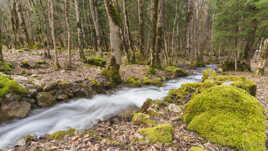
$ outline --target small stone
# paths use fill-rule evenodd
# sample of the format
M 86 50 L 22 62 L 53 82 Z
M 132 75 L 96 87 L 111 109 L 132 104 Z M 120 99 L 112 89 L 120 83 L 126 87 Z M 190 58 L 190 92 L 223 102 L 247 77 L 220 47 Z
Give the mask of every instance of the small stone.
M 181 108 L 178 106 L 174 104 L 170 104 L 168 107 L 168 110 L 171 112 L 173 112 L 177 113 L 181 112 Z

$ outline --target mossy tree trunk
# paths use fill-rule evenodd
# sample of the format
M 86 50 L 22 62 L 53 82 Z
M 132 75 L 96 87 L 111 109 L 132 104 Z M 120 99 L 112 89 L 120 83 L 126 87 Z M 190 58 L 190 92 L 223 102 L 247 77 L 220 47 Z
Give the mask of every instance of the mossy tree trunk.
M 80 59 L 84 60 L 85 58 L 85 57 L 82 44 L 81 39 L 82 26 L 81 24 L 80 13 L 79 4 L 78 0 L 74 0 L 76 16 L 77 30 L 78 45 L 79 51 Z
M 121 63 L 121 59 L 122 43 L 123 45 L 121 37 L 120 32 L 121 19 L 119 15 L 118 9 L 115 2 L 111 0 L 106 0 L 104 1 L 105 5 L 106 11 L 108 18 L 109 22 L 110 34 L 110 41 L 112 53 L 112 56 L 115 57 L 116 63 L 120 65 Z
M 260 59 L 259 62 L 258 67 L 256 73 L 256 74 L 261 76 L 264 75 L 265 71 L 266 63 L 267 65 L 268 53 L 268 41 L 267 39 L 264 43 L 264 45 L 261 51 Z

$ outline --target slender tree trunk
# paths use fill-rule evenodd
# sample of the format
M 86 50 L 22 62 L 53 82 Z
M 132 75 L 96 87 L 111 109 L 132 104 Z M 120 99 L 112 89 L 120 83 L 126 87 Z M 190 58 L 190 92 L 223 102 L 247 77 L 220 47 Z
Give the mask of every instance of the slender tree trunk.
M 152 1 L 152 31 L 151 44 L 152 42 L 151 47 L 152 47 L 151 54 L 152 52 L 151 58 L 152 56 L 151 62 L 151 66 L 154 68 L 158 67 L 157 66 L 157 60 L 156 55 L 158 55 L 157 52 L 156 48 L 157 34 L 157 26 L 158 12 L 158 8 L 159 0 L 156 0 Z
M 193 16 L 193 2 L 192 0 L 188 0 L 187 3 L 187 14 L 186 21 L 187 19 L 186 30 L 187 28 L 186 33 L 186 48 L 189 54 L 190 54 L 190 53 L 192 50 L 192 32 Z
M 163 0 L 159 0 L 158 10 L 159 10 L 158 16 L 157 29 L 157 34 L 155 50 L 156 51 L 155 56 L 155 66 L 156 64 L 158 68 L 159 67 L 161 66 L 160 59 L 160 50 L 163 50 L 164 48 L 164 15 L 165 1 Z
M 23 29 L 27 43 L 28 48 L 30 45 L 31 45 L 29 35 L 25 21 L 24 15 L 21 2 L 18 4 L 17 13 L 18 11 L 18 16 L 20 20 L 20 24 Z
M 85 57 L 82 45 L 81 38 L 81 29 L 82 31 L 81 26 L 80 13 L 78 0 L 74 0 L 75 2 L 76 19 L 77 25 L 77 32 L 78 40 L 78 44 L 80 59 L 84 60 Z
M 95 29 L 96 38 L 97 44 L 97 48 L 100 53 L 102 48 L 101 44 L 102 46 L 101 37 L 101 32 L 99 20 L 99 15 L 98 10 L 96 6 L 96 1 L 94 0 L 89 0 L 90 4 L 90 8 L 91 14 Z
M 138 10 L 139 26 L 139 48 L 141 52 L 142 55 L 145 56 L 145 43 L 144 28 L 144 12 L 143 14 L 144 6 L 144 0 L 138 0 Z
M 106 10 L 109 22 L 110 32 L 110 41 L 112 53 L 112 56 L 116 59 L 116 63 L 119 64 L 121 64 L 121 58 L 122 44 L 122 40 L 120 34 L 120 30 L 121 20 L 119 14 L 117 14 L 117 8 L 112 0 L 104 0 Z
M 56 48 L 56 40 L 55 35 L 54 20 L 54 6 L 53 2 L 54 4 L 53 0 L 48 0 L 49 4 L 49 9 L 50 13 L 49 13 L 50 15 L 49 20 L 51 31 L 52 38 L 54 51 L 55 53 L 55 59 L 54 57 L 55 61 L 55 65 L 58 70 L 60 67 L 59 61 L 58 58 L 58 52 Z
M 11 16 L 12 29 L 14 36 L 14 47 L 17 48 L 19 44 L 18 41 L 18 37 L 19 21 L 18 16 L 16 8 L 17 8 L 17 4 L 16 1 L 13 1 L 13 4 L 11 8 L 10 6 Z
M 264 42 L 263 47 L 262 47 L 260 56 L 258 65 L 256 73 L 258 75 L 263 76 L 265 72 L 265 68 L 267 63 L 268 55 L 268 42 L 267 38 Z
M 4 59 L 2 49 L 3 45 L 2 40 L 2 16 L 0 16 L 0 63 L 4 61 Z M 0 13 L 3 13 L 1 11 L 0 9 Z
M 70 4 L 69 0 L 66 0 L 64 1 L 65 5 L 65 20 L 67 32 L 67 39 L 68 55 L 68 59 L 67 68 L 71 68 L 72 64 L 72 55 L 70 45 L 70 40 L 71 32 L 69 22 L 69 16 Z
M 123 7 L 124 23 L 124 32 L 125 36 L 128 46 L 129 49 L 130 47 L 132 54 L 132 63 L 135 63 L 135 52 L 134 47 L 132 41 L 131 35 L 129 30 L 129 26 L 128 13 L 126 7 L 126 0 L 121 1 L 123 2 Z

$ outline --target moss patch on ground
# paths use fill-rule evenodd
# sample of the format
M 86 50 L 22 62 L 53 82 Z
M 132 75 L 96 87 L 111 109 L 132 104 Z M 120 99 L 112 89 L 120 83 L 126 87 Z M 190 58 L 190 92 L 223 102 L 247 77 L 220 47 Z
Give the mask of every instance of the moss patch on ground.
M 173 66 L 169 66 L 165 68 L 165 71 L 169 72 L 173 74 L 175 74 L 176 77 L 187 76 L 188 74 L 188 72 L 181 69 L 177 67 Z
M 264 110 L 262 106 L 257 99 L 247 93 L 245 90 L 231 86 L 215 86 L 197 95 L 190 100 L 186 105 L 186 109 L 183 117 L 184 121 L 188 124 L 188 129 L 198 132 L 198 134 L 212 142 L 225 146 L 233 147 L 239 150 L 252 151 L 265 151 L 265 146 L 266 136 L 265 132 L 266 126 L 266 118 L 264 115 Z
M 75 129 L 70 129 L 65 131 L 61 131 L 55 132 L 53 133 L 48 136 L 48 139 L 54 140 L 58 139 L 56 140 L 62 139 L 66 136 L 71 136 L 75 135 L 76 131 Z
M 197 146 L 192 146 L 194 147 L 191 147 L 189 151 L 207 151 L 207 150 Z
M 146 77 L 143 81 L 142 83 L 145 85 L 149 85 L 162 86 L 163 84 L 163 82 L 157 79 L 153 79 Z
M 138 113 L 134 114 L 134 115 L 132 119 L 132 122 L 136 125 L 140 125 L 151 126 L 155 126 L 155 122 L 151 120 L 149 115 L 142 113 Z
M 208 68 L 209 69 L 205 69 L 202 73 L 203 73 L 202 76 L 203 74 L 202 79 L 202 81 L 204 81 L 208 79 L 210 77 L 215 77 L 216 75 L 216 71 L 215 73 L 212 69 Z
M 6 74 L 9 74 L 11 71 L 13 67 L 13 64 L 6 62 L 0 62 L 0 71 Z
M 19 95 L 22 95 L 27 94 L 27 90 L 19 85 L 15 80 L 12 80 L 1 74 L 0 75 L 0 97 L 4 97 L 6 94 L 11 93 L 15 93 Z
M 104 58 L 98 57 L 87 57 L 84 59 L 84 63 L 86 63 L 92 65 L 104 67 L 106 64 L 106 60 Z
M 125 81 L 128 85 L 129 84 L 140 87 L 142 84 L 141 80 L 137 79 L 139 78 L 132 77 L 128 79 Z
M 161 124 L 163 125 L 159 125 L 152 128 L 142 128 L 138 130 L 138 134 L 142 135 L 144 138 L 141 140 L 138 141 L 147 141 L 147 140 L 151 143 L 172 143 L 173 137 L 173 128 L 171 124 Z

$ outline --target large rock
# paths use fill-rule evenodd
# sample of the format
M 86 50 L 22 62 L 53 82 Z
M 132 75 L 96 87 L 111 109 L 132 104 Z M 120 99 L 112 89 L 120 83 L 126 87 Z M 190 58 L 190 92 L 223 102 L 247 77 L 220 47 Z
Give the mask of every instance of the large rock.
M 239 150 L 248 151 L 265 151 L 266 132 L 266 119 L 263 107 L 259 101 L 244 90 L 233 86 L 215 86 L 193 97 L 185 106 L 186 107 L 185 112 L 183 116 L 184 121 L 188 124 L 187 129 L 197 132 L 200 136 L 205 137 L 208 141 L 224 146 L 229 146 L 235 148 Z
M 23 118 L 27 116 L 31 109 L 31 104 L 27 102 L 20 102 L 14 101 L 16 102 L 12 102 L 7 104 L 3 104 L 1 108 L 2 112 L 3 113 L 9 118 Z
M 56 99 L 53 95 L 48 92 L 40 92 L 37 96 L 37 104 L 42 107 L 47 107 L 55 104 L 56 103 Z

